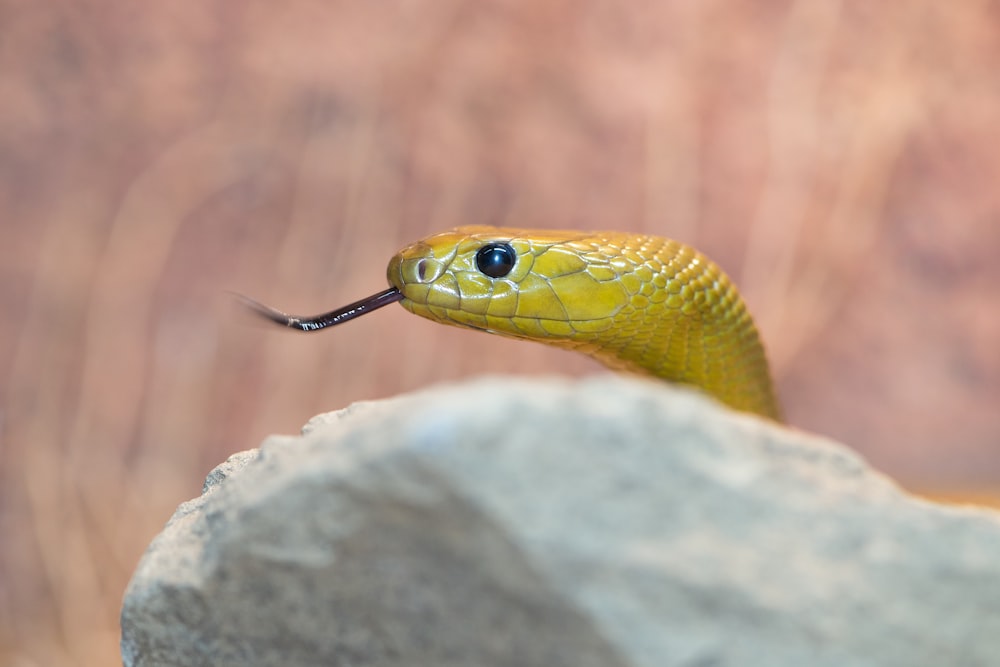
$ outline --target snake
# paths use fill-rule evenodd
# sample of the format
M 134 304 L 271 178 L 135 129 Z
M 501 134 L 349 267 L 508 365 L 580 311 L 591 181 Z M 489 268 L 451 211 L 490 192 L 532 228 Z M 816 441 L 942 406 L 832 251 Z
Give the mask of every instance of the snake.
M 733 282 L 716 263 L 689 245 L 667 238 L 639 233 L 524 229 L 466 225 L 408 244 L 390 259 L 387 269 L 389 289 L 313 318 L 290 315 L 244 296 L 240 298 L 258 314 L 280 325 L 307 332 L 335 326 L 397 301 L 412 313 L 437 322 L 537 342 L 585 353 L 612 369 L 645 375 L 696 388 L 731 408 L 781 422 L 781 415 L 761 337 L 745 303 Z

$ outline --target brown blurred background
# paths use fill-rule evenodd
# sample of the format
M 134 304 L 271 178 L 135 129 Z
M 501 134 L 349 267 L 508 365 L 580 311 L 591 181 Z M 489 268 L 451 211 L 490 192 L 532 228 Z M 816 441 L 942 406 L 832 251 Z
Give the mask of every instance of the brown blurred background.
M 679 1 L 639 2 L 532 0 L 339 2 L 323 0 L 132 3 L 121 0 L 0 1 L 0 233 L 0 665 L 115 665 L 120 597 L 135 562 L 178 503 L 198 494 L 205 473 L 230 453 L 256 446 L 270 432 L 294 432 L 313 414 L 474 374 L 590 373 L 597 365 L 562 351 L 437 326 L 393 307 L 323 335 L 303 336 L 253 325 L 225 294 L 242 291 L 292 312 L 316 313 L 383 289 L 386 259 L 405 241 L 462 223 L 648 231 L 691 242 L 718 260 L 742 287 L 763 332 L 791 424 L 842 440 L 910 489 L 988 497 L 1000 484 L 1000 9 L 996 2 Z

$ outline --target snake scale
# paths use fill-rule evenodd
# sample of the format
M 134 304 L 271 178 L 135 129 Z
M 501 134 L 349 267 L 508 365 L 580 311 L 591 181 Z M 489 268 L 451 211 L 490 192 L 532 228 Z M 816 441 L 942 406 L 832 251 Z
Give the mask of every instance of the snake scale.
M 611 368 L 639 373 L 697 387 L 731 407 L 780 421 L 780 415 L 761 338 L 736 287 L 717 265 L 694 248 L 671 239 L 633 233 L 522 229 L 472 226 L 437 234 L 406 246 L 389 261 L 387 274 L 389 289 L 326 314 L 307 318 L 291 316 L 244 297 L 247 304 L 264 317 L 288 327 L 309 331 L 336 325 L 397 301 L 408 311 L 435 321 L 553 345 L 588 354 Z

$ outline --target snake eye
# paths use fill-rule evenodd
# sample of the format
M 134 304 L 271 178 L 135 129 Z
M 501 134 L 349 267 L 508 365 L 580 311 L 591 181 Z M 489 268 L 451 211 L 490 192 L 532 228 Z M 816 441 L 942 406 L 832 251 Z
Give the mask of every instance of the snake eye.
M 510 245 L 505 243 L 492 243 L 484 246 L 478 251 L 475 258 L 477 270 L 492 278 L 499 278 L 507 275 L 513 268 L 516 258 L 516 253 Z

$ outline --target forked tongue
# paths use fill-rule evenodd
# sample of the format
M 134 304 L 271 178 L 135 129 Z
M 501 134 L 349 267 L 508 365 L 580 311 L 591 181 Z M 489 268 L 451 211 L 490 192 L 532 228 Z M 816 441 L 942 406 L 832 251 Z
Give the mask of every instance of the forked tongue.
M 404 296 L 395 286 L 384 291 L 329 312 L 311 317 L 303 317 L 290 315 L 265 305 L 241 294 L 235 294 L 244 304 L 260 316 L 280 325 L 304 331 L 313 331 L 340 324 L 356 318 L 382 307 L 401 300 Z

